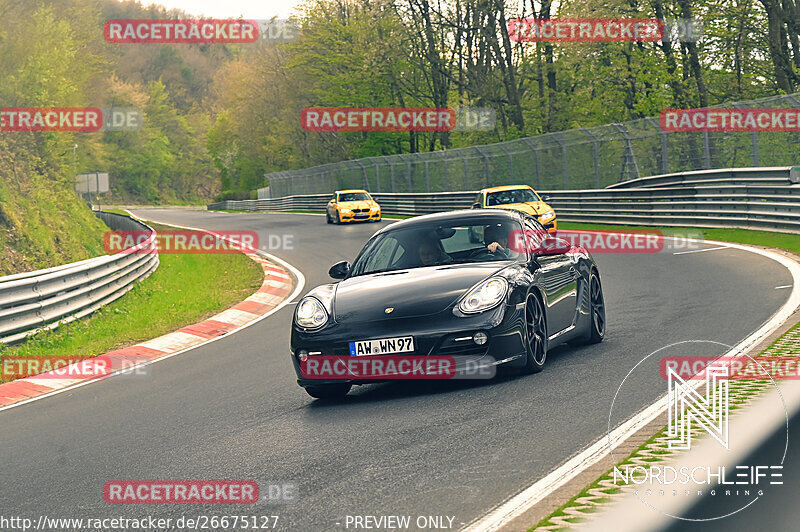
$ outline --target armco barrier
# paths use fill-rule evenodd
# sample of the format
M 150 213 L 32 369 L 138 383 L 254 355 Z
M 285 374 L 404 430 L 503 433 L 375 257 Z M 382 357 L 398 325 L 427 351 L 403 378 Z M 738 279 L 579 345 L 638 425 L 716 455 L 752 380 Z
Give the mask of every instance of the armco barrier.
M 148 226 L 125 216 L 108 213 L 96 213 L 112 230 L 148 230 L 152 232 L 150 238 L 133 248 L 114 255 L 108 255 L 47 269 L 0 277 L 0 343 L 12 343 L 23 339 L 37 330 L 56 327 L 61 324 L 83 317 L 104 305 L 120 297 L 132 287 L 134 283 L 149 276 L 159 265 L 158 255 L 155 251 L 155 232 Z
M 678 173 L 639 179 L 635 187 L 617 187 L 592 190 L 561 190 L 539 193 L 549 196 L 548 203 L 554 207 L 561 221 L 639 225 L 708 227 L 739 227 L 800 232 L 800 189 L 798 167 L 770 167 L 763 168 L 725 169 Z M 385 214 L 415 215 L 470 207 L 476 194 L 472 192 L 373 194 Z M 229 201 L 208 205 L 209 210 L 235 210 L 254 211 L 323 210 L 331 195 L 319 194 L 259 200 Z

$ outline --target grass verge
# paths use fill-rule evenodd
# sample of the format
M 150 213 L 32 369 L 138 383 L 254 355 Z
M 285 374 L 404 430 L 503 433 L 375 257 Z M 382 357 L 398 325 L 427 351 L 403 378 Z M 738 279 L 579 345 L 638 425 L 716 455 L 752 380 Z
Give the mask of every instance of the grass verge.
M 151 339 L 204 319 L 240 302 L 259 288 L 263 279 L 263 271 L 259 264 L 242 254 L 161 254 L 159 268 L 147 279 L 135 285 L 133 289 L 118 300 L 100 309 L 85 319 L 63 325 L 52 331 L 43 331 L 23 343 L 3 347 L 2 356 L 51 356 L 74 355 L 95 356 Z M 150 223 L 157 230 L 169 230 L 168 226 Z

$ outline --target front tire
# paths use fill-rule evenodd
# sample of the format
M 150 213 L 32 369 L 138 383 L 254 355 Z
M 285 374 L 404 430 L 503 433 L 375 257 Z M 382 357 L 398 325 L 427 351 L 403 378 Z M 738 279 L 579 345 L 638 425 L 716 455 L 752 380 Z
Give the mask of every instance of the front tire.
M 328 224 L 332 224 L 333 222 L 331 217 L 329 213 L 326 210 L 326 223 Z
M 318 385 L 305 387 L 305 391 L 312 397 L 323 400 L 333 400 L 342 399 L 351 389 L 351 384 L 327 384 L 325 385 Z
M 586 344 L 593 344 L 601 342 L 604 338 L 606 326 L 606 317 L 604 299 L 602 287 L 598 276 L 596 272 L 592 271 L 589 281 L 590 299 L 590 329 L 588 337 L 586 339 Z
M 525 366 L 520 370 L 524 374 L 532 374 L 542 372 L 546 359 L 548 347 L 547 324 L 542 304 L 536 294 L 532 292 L 528 294 L 525 305 L 526 355 Z

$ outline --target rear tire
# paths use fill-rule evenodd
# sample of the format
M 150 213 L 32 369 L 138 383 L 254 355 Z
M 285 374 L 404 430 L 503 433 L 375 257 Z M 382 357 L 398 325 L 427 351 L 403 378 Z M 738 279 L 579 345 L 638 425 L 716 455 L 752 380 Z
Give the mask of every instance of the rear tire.
M 546 319 L 541 302 L 535 293 L 531 292 L 527 297 L 525 306 L 526 354 L 525 366 L 521 369 L 521 373 L 526 374 L 532 374 L 541 372 L 544 368 L 547 354 L 548 346 L 547 326 Z
M 305 387 L 305 391 L 312 397 L 323 400 L 333 400 L 342 399 L 351 389 L 351 384 L 328 384 L 326 385 L 318 385 Z

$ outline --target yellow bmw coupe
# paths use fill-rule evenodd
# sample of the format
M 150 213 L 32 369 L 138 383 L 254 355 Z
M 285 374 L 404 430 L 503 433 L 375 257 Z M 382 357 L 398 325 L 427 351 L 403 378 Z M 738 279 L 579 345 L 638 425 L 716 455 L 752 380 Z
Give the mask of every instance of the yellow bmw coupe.
M 372 221 L 377 222 L 381 220 L 381 210 L 380 206 L 371 196 L 366 190 L 354 189 L 352 190 L 343 190 L 335 192 L 326 207 L 326 219 L 327 223 L 347 223 L 355 221 Z
M 474 201 L 473 208 L 498 208 L 516 210 L 536 217 L 549 233 L 555 233 L 557 229 L 556 212 L 528 185 L 510 185 L 482 189 Z

